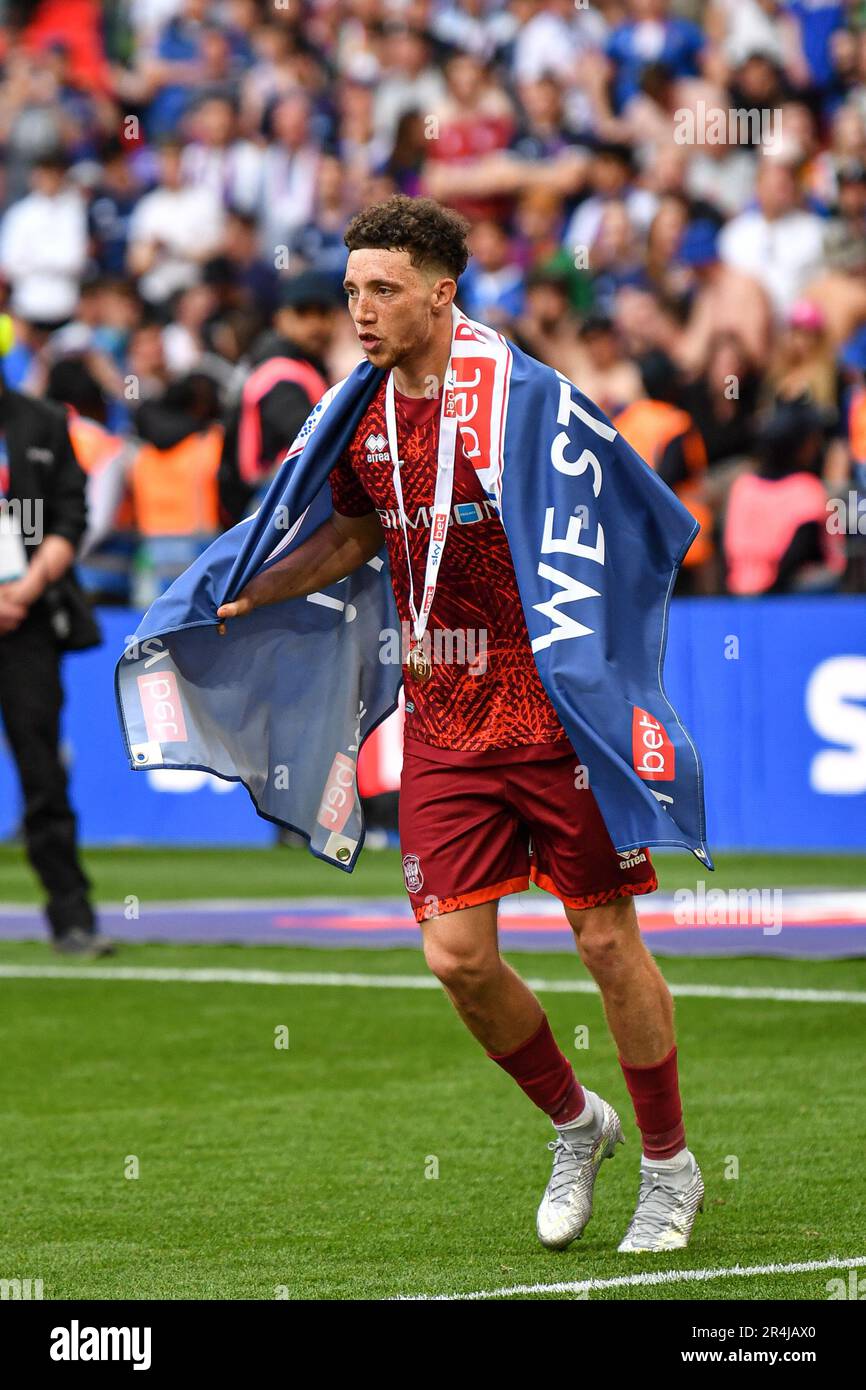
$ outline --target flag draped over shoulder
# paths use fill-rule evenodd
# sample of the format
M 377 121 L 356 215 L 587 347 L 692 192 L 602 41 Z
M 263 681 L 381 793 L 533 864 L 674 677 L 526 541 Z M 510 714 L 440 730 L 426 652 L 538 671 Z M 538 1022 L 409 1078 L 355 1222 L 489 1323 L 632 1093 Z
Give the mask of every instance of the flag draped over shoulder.
M 538 673 L 577 754 L 618 851 L 657 845 L 686 847 L 708 865 L 700 756 L 664 692 L 662 673 L 670 592 L 697 525 L 678 499 L 571 382 L 455 309 L 452 354 L 455 400 L 463 445 L 505 528 Z M 356 776 L 358 752 L 369 733 L 397 707 L 403 668 L 386 657 L 400 628 L 385 549 L 348 578 L 319 593 L 260 608 L 218 633 L 216 609 L 236 596 L 255 575 L 305 540 L 332 512 L 328 478 L 384 377 L 366 361 L 322 398 L 302 428 L 257 513 L 220 537 L 148 610 L 117 666 L 115 691 L 132 768 L 196 768 L 245 783 L 259 814 L 304 834 L 314 854 L 351 872 L 364 841 L 364 823 Z

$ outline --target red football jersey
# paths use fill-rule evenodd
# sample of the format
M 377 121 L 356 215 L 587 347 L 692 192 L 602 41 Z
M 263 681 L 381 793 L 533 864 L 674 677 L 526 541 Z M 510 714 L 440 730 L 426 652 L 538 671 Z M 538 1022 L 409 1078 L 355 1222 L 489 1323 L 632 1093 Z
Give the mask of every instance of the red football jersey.
M 567 735 L 542 685 L 533 656 L 506 535 L 494 503 L 487 498 L 458 434 L 452 502 L 444 552 L 428 624 L 433 673 L 424 683 L 416 681 L 406 663 L 409 644 L 397 633 L 392 644 L 403 662 L 406 711 L 404 739 L 424 744 L 429 755 L 463 762 L 474 753 L 484 762 L 518 758 L 538 756 L 538 745 L 569 747 Z M 384 529 L 397 611 L 405 632 L 413 638 L 405 541 L 400 523 L 387 440 L 384 380 L 329 479 L 335 512 L 357 517 L 376 510 Z M 401 476 L 416 612 L 422 600 L 435 487 L 441 400 L 407 397 L 395 391 L 397 433 L 402 461 Z M 454 636 L 446 642 L 441 634 L 448 630 Z

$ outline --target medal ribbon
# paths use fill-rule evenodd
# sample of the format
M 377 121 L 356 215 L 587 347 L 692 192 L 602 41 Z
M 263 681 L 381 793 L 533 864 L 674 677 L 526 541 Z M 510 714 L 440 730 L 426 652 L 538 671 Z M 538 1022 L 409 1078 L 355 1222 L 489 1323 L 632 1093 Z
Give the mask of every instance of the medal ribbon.
M 453 489 L 458 423 L 452 385 L 453 377 L 449 359 L 442 396 L 439 427 L 437 470 L 432 520 L 426 560 L 424 590 L 420 611 L 415 608 L 411 558 L 409 547 L 400 474 L 400 466 L 396 419 L 394 377 L 391 371 L 386 385 L 385 410 L 389 452 L 393 463 L 393 481 L 406 551 L 409 576 L 409 602 L 416 642 L 421 645 L 435 594 L 439 570 L 444 553 Z

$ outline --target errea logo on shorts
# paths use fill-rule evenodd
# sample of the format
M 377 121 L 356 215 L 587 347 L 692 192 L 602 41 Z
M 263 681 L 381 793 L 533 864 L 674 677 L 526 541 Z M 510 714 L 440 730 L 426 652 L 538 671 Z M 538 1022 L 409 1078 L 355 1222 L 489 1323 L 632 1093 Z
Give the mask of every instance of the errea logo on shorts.
M 647 857 L 645 853 L 638 849 L 627 852 L 620 860 L 619 864 L 620 870 L 629 870 L 636 867 L 640 864 L 646 862 Z
M 416 854 L 405 854 L 402 860 L 405 884 L 408 892 L 413 893 L 420 891 L 424 881 L 419 858 Z
M 366 457 L 368 463 L 378 463 L 390 460 L 386 437 L 379 433 L 371 433 L 365 441 L 364 447 L 368 450 Z

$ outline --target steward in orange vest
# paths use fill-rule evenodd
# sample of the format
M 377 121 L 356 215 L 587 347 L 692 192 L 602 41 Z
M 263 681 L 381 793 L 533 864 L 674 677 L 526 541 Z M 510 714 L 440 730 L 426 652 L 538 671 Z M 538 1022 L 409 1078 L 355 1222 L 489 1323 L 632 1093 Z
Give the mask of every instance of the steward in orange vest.
M 102 390 L 83 359 L 67 356 L 56 362 L 49 373 L 45 396 L 66 406 L 68 432 L 78 464 L 86 475 L 87 528 L 78 550 L 77 571 L 80 582 L 93 603 L 128 603 L 130 599 L 130 579 L 137 542 L 129 483 L 130 468 L 137 448 L 137 442 L 111 432 L 106 426 L 106 401 Z
M 232 524 L 242 518 L 274 474 L 309 413 L 328 387 L 327 369 L 323 360 L 333 339 L 339 297 L 332 279 L 315 272 L 304 272 L 282 283 L 272 329 L 252 346 L 251 369 L 237 401 L 228 414 L 219 477 L 219 495 L 224 514 Z
M 683 560 L 683 568 L 696 568 L 705 564 L 714 554 L 712 513 L 703 500 L 703 482 L 707 467 L 707 454 L 702 436 L 688 413 L 667 401 L 656 399 L 642 399 L 632 403 L 616 416 L 613 423 L 626 440 L 672 489 L 700 524 L 701 529 Z

